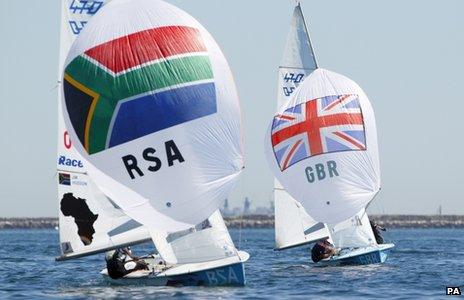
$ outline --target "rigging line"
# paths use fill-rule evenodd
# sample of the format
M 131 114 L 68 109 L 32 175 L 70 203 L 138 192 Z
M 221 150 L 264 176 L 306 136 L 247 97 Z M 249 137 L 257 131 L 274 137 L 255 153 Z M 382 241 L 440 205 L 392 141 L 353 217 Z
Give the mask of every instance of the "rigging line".
M 239 245 L 238 249 L 241 249 L 242 237 L 242 227 L 244 211 L 244 206 L 242 206 L 242 210 L 240 210 L 240 214 L 239 219 L 240 219 L 239 224 Z M 243 179 L 243 175 L 241 179 L 240 177 L 240 190 L 239 195 L 240 193 L 240 198 L 243 199 Z
M 57 85 L 54 85 L 50 90 L 49 88 L 49 92 L 51 92 L 58 88 L 61 83 L 62 82 L 58 80 L 56 84 Z

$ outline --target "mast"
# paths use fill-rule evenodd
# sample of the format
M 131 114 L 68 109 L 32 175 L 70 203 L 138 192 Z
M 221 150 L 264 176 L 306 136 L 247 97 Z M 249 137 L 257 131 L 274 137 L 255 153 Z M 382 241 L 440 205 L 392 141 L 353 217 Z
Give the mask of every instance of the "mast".
M 306 21 L 302 12 L 301 4 L 300 1 L 296 1 L 298 2 L 297 6 L 299 9 L 301 13 L 302 18 L 304 25 L 305 30 L 306 28 L 307 37 L 311 50 L 311 52 L 313 56 L 316 68 L 318 68 L 318 64 L 316 55 L 312 44 L 309 31 L 307 25 Z

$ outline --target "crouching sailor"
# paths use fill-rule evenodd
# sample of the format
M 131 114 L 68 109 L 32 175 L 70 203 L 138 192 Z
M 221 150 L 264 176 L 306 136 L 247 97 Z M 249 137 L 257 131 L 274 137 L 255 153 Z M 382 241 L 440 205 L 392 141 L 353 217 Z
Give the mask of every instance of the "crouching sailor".
M 330 258 L 335 255 L 339 255 L 339 250 L 337 249 L 326 239 L 318 242 L 314 245 L 311 251 L 311 256 L 312 260 L 316 263 L 322 260 L 323 259 Z
M 132 254 L 130 248 L 124 248 L 120 249 L 114 250 L 106 252 L 105 260 L 106 259 L 108 275 L 113 279 L 119 279 L 135 271 L 140 270 L 149 270 L 148 265 L 144 261 L 137 257 Z

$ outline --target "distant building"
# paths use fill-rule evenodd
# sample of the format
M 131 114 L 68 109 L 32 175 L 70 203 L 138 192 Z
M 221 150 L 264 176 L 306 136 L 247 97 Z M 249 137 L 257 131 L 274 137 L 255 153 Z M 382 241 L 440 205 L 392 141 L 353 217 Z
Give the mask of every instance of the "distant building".
M 238 207 L 234 207 L 231 213 L 231 216 L 238 216 L 242 215 L 242 209 Z
M 253 214 L 256 215 L 265 215 L 270 216 L 268 215 L 273 215 L 273 210 L 272 213 L 269 207 L 265 207 L 259 206 L 261 207 L 257 207 L 254 211 Z
M 247 215 L 251 214 L 251 202 L 248 197 L 245 197 L 245 199 L 243 209 L 243 215 Z
M 221 210 L 222 215 L 226 217 L 231 216 L 231 212 L 229 208 L 229 204 L 228 199 L 225 199 L 225 201 L 223 207 L 219 210 Z

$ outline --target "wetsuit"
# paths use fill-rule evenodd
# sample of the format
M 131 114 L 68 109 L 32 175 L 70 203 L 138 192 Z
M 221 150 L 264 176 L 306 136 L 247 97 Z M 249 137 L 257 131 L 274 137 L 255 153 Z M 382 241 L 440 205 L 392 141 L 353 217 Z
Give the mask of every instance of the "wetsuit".
M 383 244 L 384 242 L 384 240 L 379 231 L 383 229 L 380 227 L 372 221 L 370 221 L 370 224 L 374 234 L 374 236 L 376 240 L 377 244 Z
M 113 279 L 119 279 L 123 277 L 128 274 L 137 270 L 144 270 L 148 269 L 146 263 L 139 261 L 135 261 L 126 255 L 123 250 L 119 249 L 115 251 L 115 252 L 110 259 L 107 259 L 107 267 L 108 275 Z

